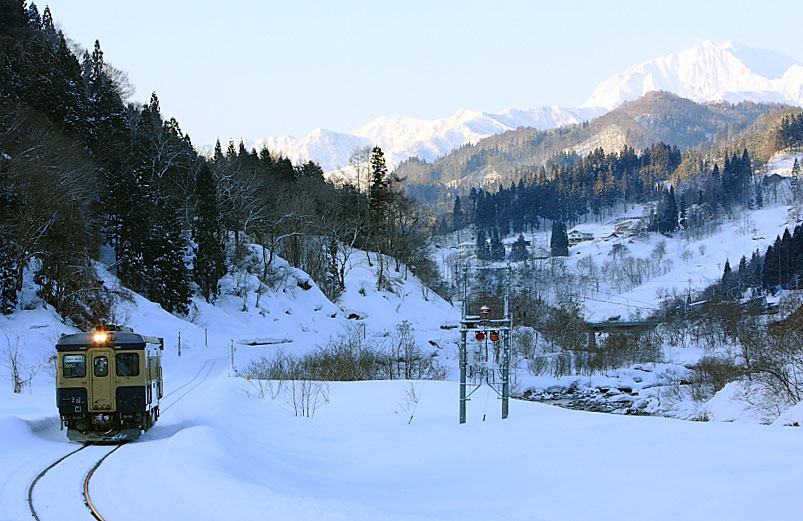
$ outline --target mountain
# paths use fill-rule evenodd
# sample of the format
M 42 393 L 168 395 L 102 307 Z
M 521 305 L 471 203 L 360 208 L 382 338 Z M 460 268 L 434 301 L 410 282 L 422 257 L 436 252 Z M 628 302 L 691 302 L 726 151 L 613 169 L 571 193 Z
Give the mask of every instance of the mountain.
M 580 108 L 563 108 L 555 106 L 505 110 L 495 114 L 462 109 L 447 118 L 428 120 L 399 115 L 390 117 L 382 116 L 348 134 L 318 129 L 299 139 L 288 136 L 260 138 L 247 143 L 249 148 L 267 146 L 297 163 L 309 160 L 317 161 L 334 179 L 342 175 L 332 171 L 346 167 L 353 151 L 361 147 L 377 145 L 383 149 L 389 164 L 394 167 L 412 156 L 430 162 L 466 144 L 475 144 L 483 139 L 523 127 L 544 130 L 580 123 L 602 115 L 628 101 L 636 100 L 653 91 L 664 91 L 701 103 L 713 101 L 776 103 L 803 106 L 803 64 L 776 52 L 751 48 L 731 41 L 719 45 L 704 40 L 690 49 L 647 61 L 624 71 L 599 84 L 585 103 Z M 608 145 L 620 148 L 625 142 L 622 129 L 608 128 L 608 134 L 594 137 L 577 151 Z
M 296 163 L 312 159 L 320 164 L 325 171 L 331 171 L 350 165 L 349 157 L 354 150 L 361 147 L 377 145 L 382 148 L 389 164 L 393 166 L 410 157 L 418 157 L 429 162 L 467 143 L 475 143 L 486 137 L 521 127 L 547 129 L 582 122 L 604 113 L 605 109 L 589 107 L 581 109 L 568 109 L 555 106 L 543 106 L 534 108 L 510 109 L 495 114 L 462 109 L 447 118 L 432 120 L 420 119 L 401 115 L 389 117 L 382 116 L 351 133 L 340 133 L 318 129 L 299 139 L 288 136 L 260 138 L 246 143 L 247 148 L 266 146 L 270 149 L 281 153 Z
M 649 92 L 637 100 L 628 102 L 589 122 L 544 131 L 528 128 L 523 128 L 490 137 L 473 145 L 466 145 L 430 163 L 412 159 L 399 165 L 395 173 L 406 180 L 408 191 L 420 200 L 433 204 L 440 195 L 454 189 L 464 191 L 474 186 L 494 186 L 518 180 L 524 170 L 553 161 L 572 160 L 566 154 L 583 156 L 594 149 L 601 148 L 608 152 L 618 152 L 626 145 L 639 150 L 660 142 L 686 149 L 706 144 L 714 147 L 731 145 L 734 139 L 749 129 L 755 131 L 754 126 L 761 116 L 780 110 L 783 105 L 743 102 L 735 105 L 723 102 L 698 103 L 664 91 Z
M 372 141 L 354 134 L 340 133 L 318 128 L 300 139 L 287 136 L 260 138 L 246 143 L 247 149 L 255 148 L 258 150 L 264 147 L 281 154 L 290 159 L 295 165 L 311 160 L 318 162 L 326 172 L 350 164 L 349 158 L 355 149 L 372 146 Z
M 612 109 L 627 101 L 636 99 L 651 91 L 664 90 L 698 102 L 715 101 L 738 101 L 774 102 L 803 106 L 803 64 L 778 53 L 750 48 L 731 41 L 718 46 L 710 41 L 704 41 L 691 48 L 681 52 L 646 61 L 622 72 L 599 84 L 582 107 L 602 107 Z

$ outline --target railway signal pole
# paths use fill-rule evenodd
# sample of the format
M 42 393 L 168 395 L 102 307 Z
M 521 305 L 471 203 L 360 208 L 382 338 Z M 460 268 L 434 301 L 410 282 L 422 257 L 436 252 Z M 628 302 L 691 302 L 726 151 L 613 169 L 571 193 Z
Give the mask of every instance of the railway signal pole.
M 461 424 L 466 423 L 466 404 L 473 393 L 483 385 L 488 385 L 500 396 L 502 403 L 502 418 L 507 419 L 509 411 L 511 346 L 513 322 L 510 307 L 511 265 L 503 267 L 472 267 L 465 265 L 463 271 L 463 296 L 461 308 L 461 318 L 459 356 L 460 385 L 459 390 L 459 420 Z

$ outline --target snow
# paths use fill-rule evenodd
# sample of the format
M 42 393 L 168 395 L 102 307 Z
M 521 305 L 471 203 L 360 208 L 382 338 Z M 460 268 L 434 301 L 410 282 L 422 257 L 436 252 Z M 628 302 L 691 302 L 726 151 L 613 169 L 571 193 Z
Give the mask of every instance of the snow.
M 159 519 L 346 519 L 351 520 L 618 519 L 638 516 L 658 520 L 789 518 L 800 508 L 797 483 L 803 463 L 800 429 L 785 426 L 803 418 L 800 407 L 789 410 L 773 426 L 757 425 L 750 418 L 725 413 L 738 407 L 725 391 L 703 411 L 717 421 L 702 423 L 651 417 L 602 414 L 567 410 L 540 403 L 511 400 L 509 419 L 500 420 L 500 401 L 490 388 L 481 388 L 468 403 L 468 424 L 458 424 L 458 384 L 453 381 L 384 381 L 321 383 L 317 408 L 311 417 L 295 416 L 288 383 L 246 381 L 241 372 L 248 360 L 282 351 L 291 354 L 307 352 L 350 327 L 363 327 L 368 338 L 383 343 L 402 321 L 408 321 L 420 347 L 434 353 L 454 371 L 457 334 L 459 311 L 388 262 L 391 291 L 376 290 L 377 259 L 355 253 L 346 276 L 347 289 L 338 304 L 331 303 L 305 273 L 277 258 L 276 285 L 257 299 L 258 281 L 254 275 L 224 278 L 222 297 L 214 307 L 196 298 L 188 321 L 174 316 L 136 294 L 117 310 L 121 322 L 142 333 L 164 337 L 165 395 L 161 420 L 137 442 L 120 448 L 96 472 L 90 491 L 99 511 L 112 520 L 141 519 L 145 497 L 150 511 Z M 52 375 L 42 370 L 22 395 L 12 395 L 6 374 L 0 375 L 0 519 L 28 519 L 27 488 L 38 471 L 75 448 L 59 430 Z M 572 385 L 608 387 L 611 401 L 641 400 L 643 412 L 660 414 L 660 384 L 680 379 L 686 369 L 673 363 L 639 365 L 589 377 L 556 379 L 521 376 L 520 387 L 544 390 Z M 719 275 L 724 259 L 769 242 L 788 219 L 787 207 L 778 206 L 751 213 L 760 242 L 725 223 L 713 237 L 687 244 L 697 252 L 689 265 L 697 283 Z M 26 277 L 26 309 L 0 319 L 0 329 L 24 347 L 28 363 L 51 355 L 58 335 L 74 331 L 38 302 Z M 86 511 L 80 500 L 79 485 L 98 447 L 37 484 L 34 500 L 52 518 L 87 519 Z M 586 254 L 605 259 L 612 243 L 597 239 L 573 248 L 572 263 Z M 647 303 L 656 286 L 604 299 Z M 632 255 L 649 255 L 660 236 L 627 244 Z M 603 316 L 613 309 L 606 303 L 592 303 L 590 316 Z M 660 283 L 685 282 L 687 273 L 669 271 Z M 581 228 L 595 233 L 610 229 L 611 223 L 587 223 Z M 667 240 L 667 257 L 674 256 L 683 240 Z M 116 279 L 105 272 L 106 285 L 116 285 Z M 689 409 L 684 417 L 699 417 L 699 411 Z M 544 243 L 545 236 L 536 234 L 534 246 Z M 234 345 L 234 368 L 228 367 Z M 248 288 L 245 300 L 237 289 Z
M 790 177 L 795 160 L 799 162 L 801 168 L 803 168 L 803 153 L 779 152 L 772 157 L 766 166 L 764 175 L 771 175 L 776 174 L 785 177 Z
M 99 511 L 110 519 L 141 519 L 142 498 L 148 498 L 147 508 L 159 518 L 208 520 L 242 518 L 355 520 L 368 519 L 578 519 L 592 516 L 601 521 L 644 516 L 657 520 L 790 518 L 799 507 L 797 481 L 802 463 L 799 429 L 726 423 L 698 423 L 646 417 L 628 417 L 571 411 L 535 403 L 512 401 L 509 420 L 500 420 L 496 395 L 485 396 L 482 390 L 469 404 L 467 425 L 457 424 L 457 384 L 449 382 L 370 382 L 330 384 L 329 400 L 312 418 L 294 417 L 282 400 L 248 398 L 242 390 L 245 382 L 215 369 L 205 383 L 164 414 L 159 423 L 138 442 L 119 449 L 95 474 L 90 492 Z M 52 459 L 76 447 L 58 439 L 57 425 L 44 419 L 39 423 L 14 419 L 4 399 L 2 410 L 3 491 L 0 518 L 26 519 L 25 488 L 34 474 Z M 35 497 L 63 496 L 71 488 L 77 497 L 80 472 L 59 482 L 43 482 Z M 36 389 L 32 396 L 16 397 L 34 405 L 43 419 L 53 416 L 46 389 Z M 407 387 L 417 385 L 420 395 L 411 423 L 403 402 Z M 173 360 L 173 383 L 194 373 L 196 364 Z M 623 494 L 617 484 L 626 481 L 633 491 Z M 125 488 L 119 487 L 120 476 L 125 476 Z
M 507 109 L 497 113 L 489 113 L 460 109 L 452 115 L 441 119 L 427 120 L 402 115 L 378 117 L 366 125 L 348 133 L 317 129 L 300 139 L 289 136 L 275 137 L 271 136 L 246 142 L 247 148 L 267 146 L 270 150 L 288 157 L 294 163 L 311 160 L 318 162 L 329 177 L 339 177 L 338 171 L 349 167 L 351 154 L 358 148 L 378 146 L 382 148 L 389 166 L 394 167 L 411 156 L 431 161 L 467 143 L 475 143 L 484 138 L 520 127 L 530 127 L 542 130 L 586 121 L 603 114 L 607 110 L 596 108 L 563 108 L 555 106 L 543 106 L 533 108 Z
M 621 211 L 604 219 L 583 221 L 571 229 L 593 234 L 594 239 L 571 246 L 565 261 L 569 273 L 577 273 L 579 261 L 590 258 L 597 268 L 613 260 L 612 251 L 615 245 L 627 248 L 626 255 L 638 259 L 649 259 L 659 243 L 664 242 L 667 250 L 663 258 L 658 264 L 661 274 L 645 278 L 643 283 L 631 289 L 618 290 L 611 281 L 602 280 L 598 291 L 594 288 L 589 289 L 581 296 L 585 319 L 592 321 L 602 321 L 619 314 L 623 320 L 639 315 L 644 318 L 657 309 L 661 295 L 681 294 L 686 295 L 691 291 L 699 291 L 721 278 L 726 260 L 735 269 L 743 255 L 749 259 L 756 249 L 763 254 L 767 248 L 786 227 L 793 229 L 798 222 L 797 215 L 791 206 L 776 204 L 762 209 L 746 212 L 720 224 L 711 235 L 698 238 L 684 236 L 682 231 L 675 233 L 673 237 L 665 237 L 658 233 L 648 233 L 639 238 L 627 233 L 611 238 L 615 225 L 628 220 L 644 219 L 648 210 L 638 205 L 629 205 L 626 211 Z M 548 226 L 534 233 L 525 233 L 525 239 L 531 242 L 530 252 L 540 247 L 548 248 L 552 228 Z M 436 253 L 435 258 L 441 260 L 441 270 L 446 273 L 445 257 L 458 250 L 445 243 Z M 791 169 L 788 158 L 783 162 Z M 461 237 L 464 241 L 467 234 L 464 230 Z M 468 243 L 475 244 L 472 238 Z
M 803 77 L 800 64 L 794 60 L 775 52 L 749 48 L 731 41 L 718 45 L 710 41 L 704 41 L 685 51 L 649 60 L 634 66 L 600 83 L 582 107 L 604 107 L 611 110 L 626 101 L 634 100 L 651 91 L 664 90 L 700 102 L 724 100 L 736 103 L 743 100 L 761 102 L 776 102 L 798 105 L 803 104 Z
M 712 421 L 754 423 L 767 423 L 771 420 L 769 416 L 749 404 L 750 400 L 751 389 L 745 382 L 735 381 L 727 384 L 710 400 L 705 404 L 704 411 Z

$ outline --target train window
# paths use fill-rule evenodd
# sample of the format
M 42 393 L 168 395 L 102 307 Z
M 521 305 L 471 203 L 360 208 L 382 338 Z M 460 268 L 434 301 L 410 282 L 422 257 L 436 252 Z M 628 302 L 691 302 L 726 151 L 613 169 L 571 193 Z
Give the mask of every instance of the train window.
M 86 377 L 86 363 L 84 355 L 63 355 L 63 376 L 67 378 L 82 377 Z
M 116 355 L 116 372 L 117 376 L 124 376 L 126 377 L 139 375 L 139 358 L 137 353 L 122 353 Z
M 104 356 L 94 357 L 94 375 L 98 377 L 108 376 L 108 358 Z

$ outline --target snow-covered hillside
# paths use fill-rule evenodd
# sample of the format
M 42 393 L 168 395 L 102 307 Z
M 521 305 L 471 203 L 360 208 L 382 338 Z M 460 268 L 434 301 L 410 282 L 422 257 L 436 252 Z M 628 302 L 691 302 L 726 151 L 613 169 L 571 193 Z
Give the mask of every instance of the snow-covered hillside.
M 733 102 L 746 100 L 760 102 L 773 102 L 801 105 L 803 101 L 803 65 L 778 53 L 750 48 L 731 41 L 718 45 L 710 41 L 704 41 L 691 48 L 681 52 L 646 61 L 612 77 L 598 85 L 583 107 L 603 107 L 612 109 L 626 101 L 634 100 L 651 91 L 664 90 L 700 102 L 723 100 Z
M 636 204 L 598 221 L 588 214 L 585 221 L 568 229 L 587 234 L 592 238 L 570 247 L 568 257 L 555 259 L 570 276 L 583 281 L 586 286 L 575 285 L 572 289 L 580 295 L 586 320 L 596 321 L 619 315 L 623 319 L 636 316 L 645 317 L 657 309 L 660 300 L 673 294 L 684 295 L 702 290 L 721 278 L 726 260 L 733 267 L 737 266 L 742 256 L 749 258 L 757 249 L 762 255 L 787 226 L 792 230 L 803 218 L 797 205 L 792 205 L 788 180 L 767 184 L 764 189 L 765 208 L 749 210 L 716 224 L 709 232 L 699 235 L 688 235 L 681 231 L 668 238 L 658 233 L 634 234 L 631 228 L 646 224 L 651 209 Z M 449 273 L 449 256 L 459 256 L 461 250 L 472 258 L 475 238 L 469 230 L 462 230 L 441 243 L 436 256 L 443 272 Z M 777 153 L 768 163 L 763 175 L 789 178 L 795 159 L 803 164 L 803 153 Z M 619 265 L 628 260 L 641 263 L 644 276 L 635 277 L 640 283 L 626 284 L 622 278 L 611 279 L 603 273 L 605 265 Z M 531 253 L 549 251 L 551 229 L 543 229 L 533 233 L 524 233 Z M 537 262 L 547 274 L 555 272 L 548 259 Z M 516 237 L 511 236 L 504 240 L 509 251 Z

